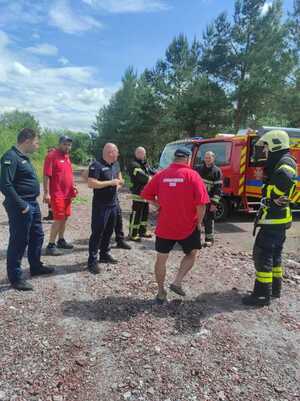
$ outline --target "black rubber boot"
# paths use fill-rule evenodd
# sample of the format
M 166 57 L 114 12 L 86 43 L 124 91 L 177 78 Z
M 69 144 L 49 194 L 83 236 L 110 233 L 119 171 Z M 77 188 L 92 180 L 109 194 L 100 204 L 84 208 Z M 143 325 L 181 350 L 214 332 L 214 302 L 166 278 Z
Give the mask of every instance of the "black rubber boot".
M 255 283 L 253 292 L 251 294 L 244 297 L 242 299 L 243 304 L 250 306 L 266 306 L 270 305 L 271 298 L 272 284 L 270 283 L 261 283 L 256 280 Z
M 273 278 L 272 287 L 272 297 L 275 298 L 279 298 L 281 297 L 282 279 L 280 278 Z

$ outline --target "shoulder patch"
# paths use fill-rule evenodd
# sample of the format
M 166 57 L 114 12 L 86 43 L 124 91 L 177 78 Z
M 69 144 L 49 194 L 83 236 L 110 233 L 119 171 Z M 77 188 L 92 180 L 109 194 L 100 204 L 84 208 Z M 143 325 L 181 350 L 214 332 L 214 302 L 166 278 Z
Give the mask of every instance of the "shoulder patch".
M 11 164 L 11 160 L 6 160 L 5 159 L 4 164 L 9 165 Z

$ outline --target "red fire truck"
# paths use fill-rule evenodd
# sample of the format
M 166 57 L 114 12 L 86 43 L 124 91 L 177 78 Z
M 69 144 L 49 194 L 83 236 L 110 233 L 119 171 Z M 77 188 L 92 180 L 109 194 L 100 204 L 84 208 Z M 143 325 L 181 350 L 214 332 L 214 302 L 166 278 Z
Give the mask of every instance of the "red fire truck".
M 237 135 L 225 134 L 217 134 L 215 137 L 207 139 L 199 138 L 191 138 L 172 142 L 166 145 L 161 155 L 160 162 L 160 169 L 165 167 L 173 160 L 174 152 L 179 146 L 184 146 L 188 148 L 192 151 L 192 166 L 195 167 L 202 162 L 204 155 L 207 151 L 213 151 L 216 156 L 216 164 L 222 169 L 223 177 L 223 196 L 216 215 L 217 220 L 223 220 L 227 218 L 233 210 L 238 210 L 250 213 L 256 210 L 260 204 L 263 170 L 265 159 L 263 153 L 257 157 L 257 148 L 255 157 L 254 150 L 255 143 L 261 135 L 273 129 L 283 129 L 289 134 L 291 145 L 291 152 L 297 161 L 298 169 L 298 181 L 297 186 L 298 190 L 293 200 L 296 209 L 300 208 L 300 129 L 272 127 L 263 127 L 256 131 L 249 129 L 241 131 Z

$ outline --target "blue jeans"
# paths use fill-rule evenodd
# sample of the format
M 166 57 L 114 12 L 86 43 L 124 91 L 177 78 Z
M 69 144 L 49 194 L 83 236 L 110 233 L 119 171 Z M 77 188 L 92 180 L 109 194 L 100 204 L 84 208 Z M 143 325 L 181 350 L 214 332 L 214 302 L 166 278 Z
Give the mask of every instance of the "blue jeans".
M 9 243 L 7 251 L 7 271 L 9 282 L 14 283 L 22 278 L 22 273 L 21 262 L 27 246 L 28 247 L 27 254 L 31 273 L 39 269 L 41 265 L 41 253 L 44 237 L 41 220 L 41 214 L 39 205 L 37 201 L 28 201 L 29 210 L 26 214 L 22 214 L 20 210 L 11 205 L 6 201 L 3 203 L 9 219 L 9 233 L 10 231 Z
M 101 205 L 100 206 L 93 204 L 92 211 L 92 216 L 91 229 L 92 231 L 89 242 L 89 255 L 88 264 L 91 265 L 97 263 L 97 256 L 100 248 L 100 256 L 103 256 L 108 253 L 110 240 L 114 230 L 116 222 L 117 214 L 117 206 L 109 206 L 109 207 Z

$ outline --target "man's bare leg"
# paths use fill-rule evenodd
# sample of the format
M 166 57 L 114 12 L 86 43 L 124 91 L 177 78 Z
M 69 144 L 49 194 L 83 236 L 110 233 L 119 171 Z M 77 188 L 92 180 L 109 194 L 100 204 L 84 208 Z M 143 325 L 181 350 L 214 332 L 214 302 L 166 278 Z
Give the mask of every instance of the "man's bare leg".
M 56 238 L 61 229 L 61 225 L 65 222 L 61 221 L 55 220 L 52 224 L 51 228 L 50 233 L 49 243 L 53 243 L 54 244 L 56 240 Z
M 155 275 L 158 286 L 158 298 L 162 299 L 166 297 L 166 292 L 164 286 L 165 279 L 166 275 L 166 264 L 169 254 L 162 253 L 158 252 L 157 255 L 155 266 Z
M 66 220 L 62 220 L 61 223 L 58 233 L 58 237 L 59 239 L 63 239 L 64 237 L 64 233 L 65 231 L 67 218 L 64 219 Z
M 173 283 L 173 285 L 178 286 L 176 287 L 181 287 L 182 283 L 182 281 L 186 275 L 192 268 L 195 262 L 197 254 L 197 250 L 192 250 L 190 253 L 184 256 L 181 262 L 179 271 L 178 272 Z

